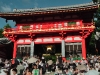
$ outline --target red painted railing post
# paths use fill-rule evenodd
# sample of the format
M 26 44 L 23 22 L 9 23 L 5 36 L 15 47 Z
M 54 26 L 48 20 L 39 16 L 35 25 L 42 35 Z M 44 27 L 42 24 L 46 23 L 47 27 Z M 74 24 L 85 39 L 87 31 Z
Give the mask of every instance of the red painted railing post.
M 86 59 L 86 49 L 85 38 L 82 38 L 82 58 L 85 59 Z
M 16 63 L 15 62 L 16 55 L 17 47 L 17 42 L 15 40 L 14 43 L 13 54 L 12 64 Z

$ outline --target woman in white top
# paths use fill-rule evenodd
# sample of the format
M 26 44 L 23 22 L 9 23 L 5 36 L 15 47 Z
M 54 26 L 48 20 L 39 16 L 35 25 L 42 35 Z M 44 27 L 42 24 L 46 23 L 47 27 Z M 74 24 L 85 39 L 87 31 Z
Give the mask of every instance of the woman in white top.
M 6 75 L 8 74 L 4 71 L 7 69 L 1 69 L 1 71 L 0 75 Z
M 13 69 L 10 70 L 10 75 L 13 75 Z
M 17 75 L 17 69 L 13 69 L 12 72 L 13 70 L 13 75 Z

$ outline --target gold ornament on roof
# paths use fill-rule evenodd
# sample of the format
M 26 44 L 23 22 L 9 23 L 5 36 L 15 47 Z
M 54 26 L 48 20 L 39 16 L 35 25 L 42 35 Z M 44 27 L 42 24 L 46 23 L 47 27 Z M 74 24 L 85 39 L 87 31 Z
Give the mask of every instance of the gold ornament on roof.
M 92 25 L 91 27 L 94 28 L 96 27 Z

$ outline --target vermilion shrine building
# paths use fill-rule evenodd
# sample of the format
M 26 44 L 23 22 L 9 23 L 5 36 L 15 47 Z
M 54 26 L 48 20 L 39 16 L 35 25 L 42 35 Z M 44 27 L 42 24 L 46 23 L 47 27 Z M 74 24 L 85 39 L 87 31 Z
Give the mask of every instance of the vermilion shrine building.
M 47 45 L 56 44 L 60 44 L 61 46 L 60 52 L 61 52 L 62 57 L 67 57 L 65 56 L 69 54 L 68 53 L 72 52 L 72 54 L 75 53 L 81 53 L 83 58 L 87 59 L 86 58 L 86 48 L 85 39 L 92 33 L 95 28 L 93 21 L 93 18 L 94 14 L 98 8 L 99 6 L 99 4 L 88 3 L 86 4 L 82 4 L 70 6 L 55 7 L 45 8 L 27 9 L 14 9 L 14 11 L 12 12 L 0 12 L 0 17 L 1 17 L 7 20 L 14 20 L 12 21 L 16 22 L 16 28 L 5 29 L 3 33 L 5 36 L 14 42 L 13 57 L 14 58 L 16 58 L 16 54 L 17 56 L 18 52 L 23 51 L 30 54 L 30 56 L 32 56 L 36 53 L 42 52 L 40 47 L 40 50 L 36 49 L 35 50 L 35 46 L 39 44 L 43 45 L 43 44 Z M 50 49 L 52 48 L 47 48 Z M 56 50 L 57 52 L 57 49 Z

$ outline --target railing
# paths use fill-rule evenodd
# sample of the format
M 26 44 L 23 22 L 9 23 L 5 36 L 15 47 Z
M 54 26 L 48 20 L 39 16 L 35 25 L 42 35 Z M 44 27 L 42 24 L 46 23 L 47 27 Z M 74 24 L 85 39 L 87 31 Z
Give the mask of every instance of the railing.
M 33 28 L 20 29 L 16 28 L 10 28 L 4 29 L 4 30 L 3 34 L 10 33 L 20 33 L 27 32 L 25 33 L 30 32 L 35 33 L 48 32 L 55 32 L 59 31 L 57 32 L 62 31 L 69 31 L 73 30 L 71 31 L 76 30 L 85 30 L 94 29 L 95 27 L 93 23 L 85 23 L 81 26 L 73 25 L 67 26 L 63 26 L 59 28 L 57 27 L 51 27 L 51 28 L 48 26 L 44 28 L 35 29 Z

